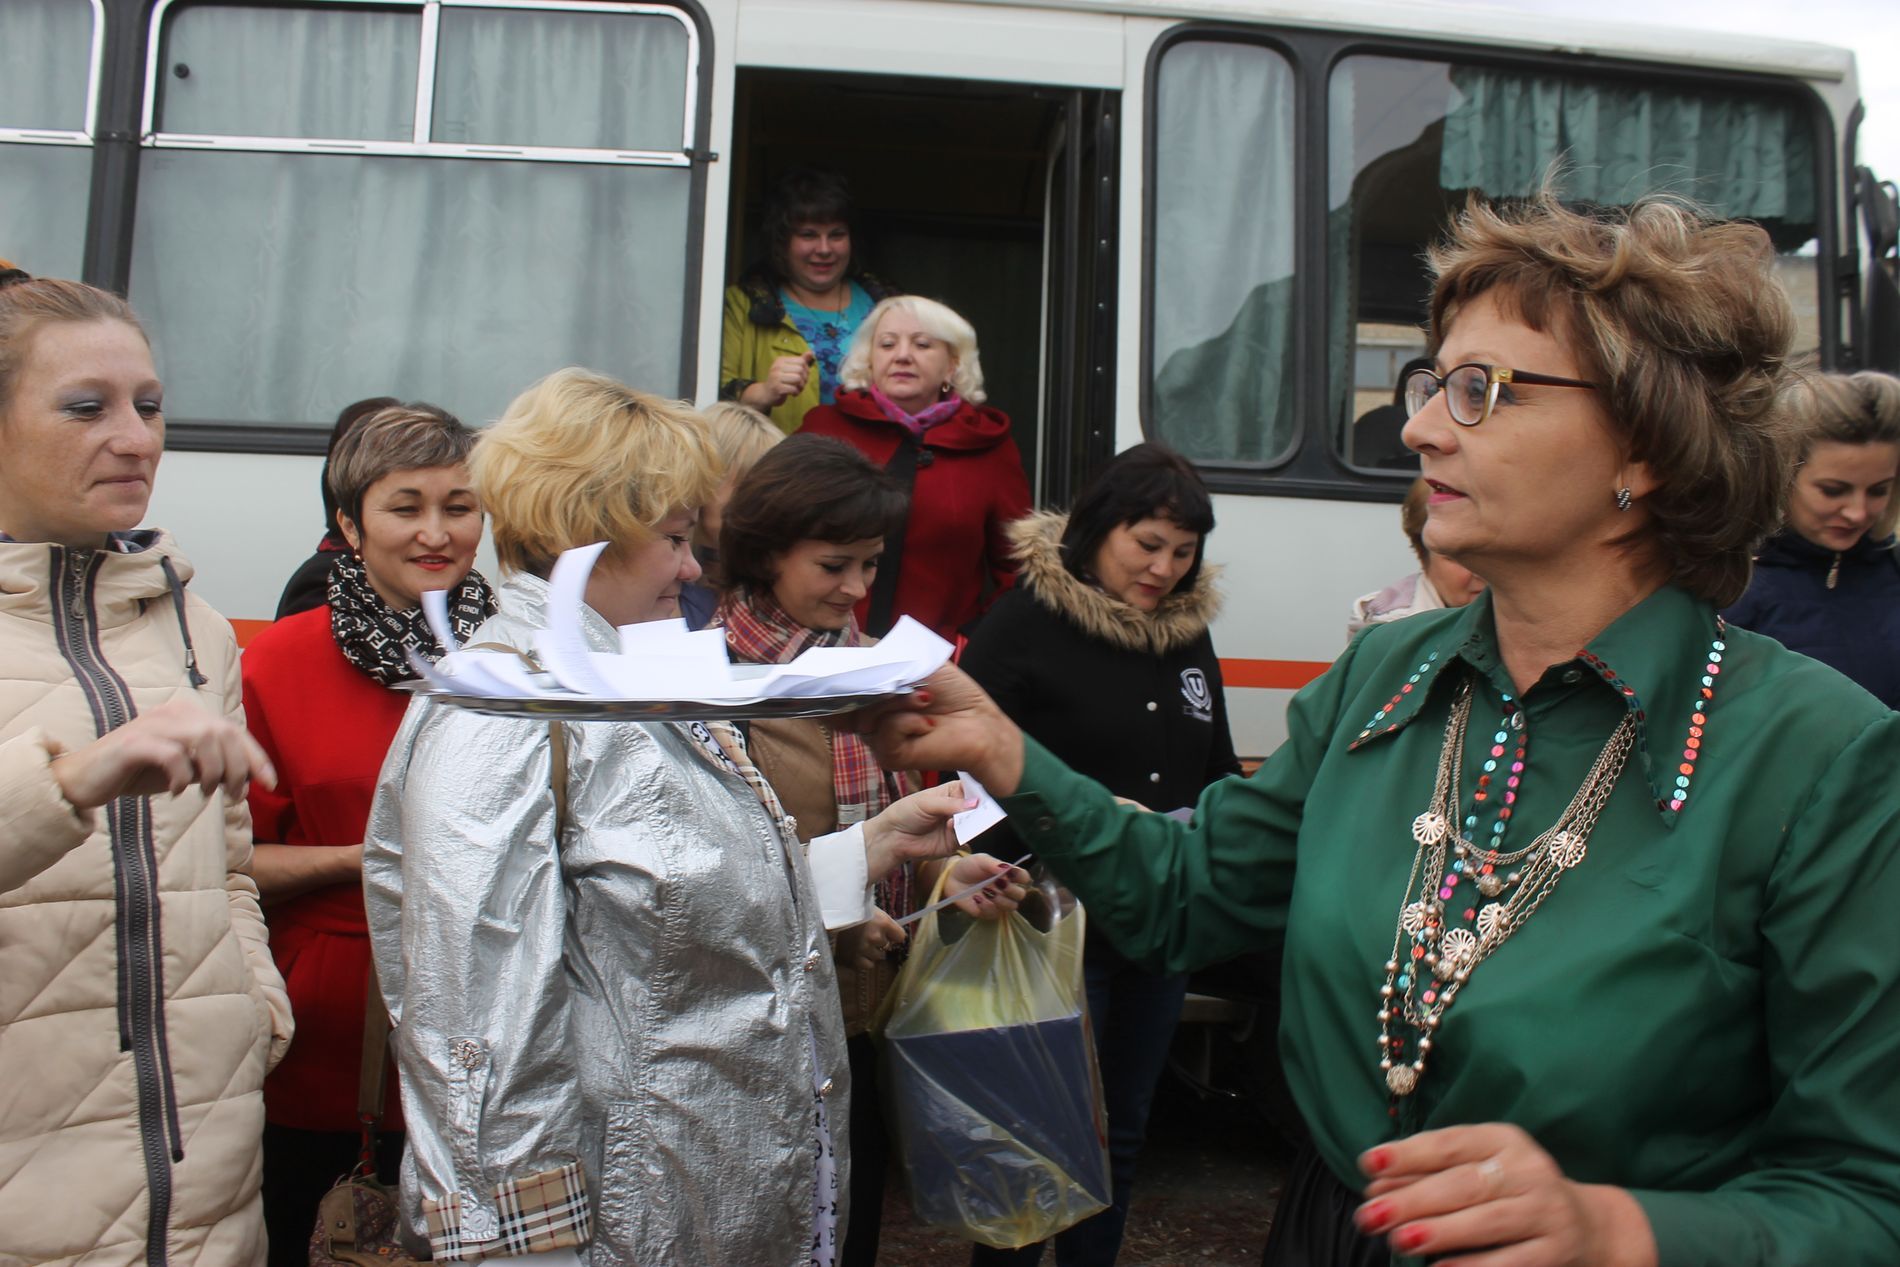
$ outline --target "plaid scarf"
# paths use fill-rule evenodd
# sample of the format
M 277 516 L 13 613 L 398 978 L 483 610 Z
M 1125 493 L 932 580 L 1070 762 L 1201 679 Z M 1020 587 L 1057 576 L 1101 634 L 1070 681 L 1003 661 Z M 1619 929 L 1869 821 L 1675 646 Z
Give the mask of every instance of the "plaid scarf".
M 729 650 L 740 661 L 763 664 L 786 664 L 810 647 L 858 647 L 867 643 L 852 617 L 842 631 L 813 630 L 794 621 L 769 595 L 733 594 L 723 600 L 712 622 L 724 628 Z M 819 723 L 831 748 L 833 793 L 839 807 L 862 805 L 865 820 L 875 816 L 908 790 L 901 776 L 884 770 L 861 737 Z M 896 918 L 913 910 L 912 868 L 908 863 L 876 886 L 878 906 Z

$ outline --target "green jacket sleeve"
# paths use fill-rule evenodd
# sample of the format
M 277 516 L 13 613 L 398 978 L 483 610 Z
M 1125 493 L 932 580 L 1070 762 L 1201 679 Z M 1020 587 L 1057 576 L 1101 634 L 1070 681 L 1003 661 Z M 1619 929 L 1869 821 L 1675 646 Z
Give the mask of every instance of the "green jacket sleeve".
M 1288 708 L 1289 739 L 1251 778 L 1228 777 L 1206 788 L 1189 823 L 1120 806 L 1102 786 L 1074 772 L 1027 736 L 1024 774 L 1017 793 L 1002 802 L 1021 837 L 1082 900 L 1090 916 L 1128 957 L 1165 971 L 1186 971 L 1270 944 L 1285 926 L 1306 794 L 1334 736 L 1352 658 L 1350 650 L 1331 670 L 1299 692 Z
M 1773 1105 L 1759 1132 L 1750 1173 L 1707 1193 L 1636 1191 L 1649 1217 L 1663 1267 L 1771 1267 L 1786 1264 L 1873 1267 L 1900 1263 L 1900 1076 L 1900 955 L 1894 939 L 1894 912 L 1900 909 L 1900 810 L 1890 789 L 1900 761 L 1900 716 L 1886 715 L 1848 745 L 1817 782 L 1808 805 L 1785 830 L 1786 839 L 1762 900 L 1763 1004 Z
M 749 301 L 742 287 L 732 286 L 726 288 L 722 324 L 721 359 L 718 390 L 721 399 L 736 399 L 740 389 L 728 390 L 736 381 L 755 382 L 758 375 L 752 364 L 748 346 L 750 339 Z

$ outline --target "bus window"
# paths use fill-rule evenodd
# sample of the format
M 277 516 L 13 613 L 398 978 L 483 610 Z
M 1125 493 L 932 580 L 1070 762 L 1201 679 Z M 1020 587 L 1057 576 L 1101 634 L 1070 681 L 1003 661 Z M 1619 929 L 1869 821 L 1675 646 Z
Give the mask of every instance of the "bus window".
M 1154 436 L 1199 462 L 1270 465 L 1286 458 L 1295 445 L 1293 327 L 1295 244 L 1294 83 L 1291 67 L 1278 52 L 1254 43 L 1184 39 L 1166 47 L 1155 77 L 1154 124 L 1151 132 L 1153 264 L 1147 290 L 1151 307 L 1149 422 Z
M 684 129 L 688 49 L 687 27 L 671 16 L 606 13 L 566 13 L 553 20 L 546 14 L 522 9 L 445 9 L 441 23 L 441 52 L 435 87 L 433 137 L 435 141 L 664 152 L 679 150 Z
M 576 363 L 668 395 L 684 393 L 688 258 L 698 37 L 680 12 L 652 5 L 599 8 L 494 5 L 254 7 L 197 3 L 162 20 L 134 233 L 130 291 L 163 353 L 174 417 L 213 425 L 323 428 L 340 403 L 378 393 L 431 400 L 476 423 L 496 417 L 531 380 Z
M 0 256 L 37 275 L 78 278 L 82 270 L 92 162 L 90 112 L 96 93 L 96 45 L 101 17 L 93 0 L 9 0 L 0 6 L 0 48 L 25 54 L 9 57 L 0 79 L 0 190 Z
M 1724 216 L 1754 220 L 1767 229 L 1782 254 L 1779 273 L 1798 314 L 1797 355 L 1819 348 L 1819 180 L 1810 112 L 1786 96 L 1687 85 L 1507 70 L 1392 57 L 1351 56 L 1337 64 L 1330 87 L 1329 257 L 1333 281 L 1331 391 L 1341 457 L 1358 468 L 1393 469 L 1416 463 L 1397 438 L 1403 416 L 1392 396 L 1403 362 L 1425 351 L 1421 329 L 1430 287 L 1421 254 L 1471 192 L 1510 197 L 1529 195 L 1560 157 L 1568 165 L 1561 182 L 1566 197 L 1601 205 L 1624 205 L 1651 191 L 1681 194 Z
M 421 20 L 420 11 L 392 12 L 363 8 L 328 10 L 225 6 L 181 8 L 167 26 L 164 64 L 151 70 L 163 77 L 159 129 L 171 134 L 404 141 L 412 139 Z

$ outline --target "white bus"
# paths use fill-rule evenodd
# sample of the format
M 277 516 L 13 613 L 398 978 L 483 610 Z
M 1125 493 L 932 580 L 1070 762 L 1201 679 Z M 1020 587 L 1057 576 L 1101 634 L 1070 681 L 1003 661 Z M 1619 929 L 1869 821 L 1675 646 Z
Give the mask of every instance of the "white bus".
M 1393 506 L 1410 479 L 1390 403 L 1397 367 L 1421 350 L 1422 248 L 1469 193 L 1523 194 L 1564 154 L 1572 195 L 1606 204 L 1669 188 L 1770 229 L 1801 321 L 1801 348 L 1829 368 L 1891 363 L 1897 347 L 1889 247 L 1890 201 L 1853 163 L 1860 110 L 1852 55 L 1826 46 L 1360 0 L 666 0 L 3 0 L 0 20 L 0 254 L 39 274 L 78 276 L 125 292 L 149 322 L 168 389 L 169 453 L 152 512 L 198 563 L 197 590 L 246 630 L 272 614 L 280 587 L 321 529 L 317 476 L 328 425 L 342 404 L 373 394 L 434 401 L 477 423 L 549 369 L 582 363 L 654 391 L 707 402 L 717 394 L 722 289 L 756 253 L 760 195 L 787 166 L 824 165 L 851 179 L 861 212 L 858 254 L 899 287 L 945 299 L 977 325 L 993 402 L 1012 414 L 1039 498 L 1060 504 L 1092 462 L 1147 436 L 1200 461 L 1219 498 L 1210 555 L 1226 565 L 1227 608 L 1217 627 L 1240 751 L 1261 755 L 1278 741 L 1285 697 L 1340 650 L 1349 600 L 1412 569 Z

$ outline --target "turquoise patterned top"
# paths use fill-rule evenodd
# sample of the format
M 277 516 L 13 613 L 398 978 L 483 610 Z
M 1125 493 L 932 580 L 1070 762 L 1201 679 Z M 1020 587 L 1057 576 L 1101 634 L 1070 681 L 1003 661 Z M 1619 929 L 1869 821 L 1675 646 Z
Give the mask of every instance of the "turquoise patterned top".
M 869 294 L 855 282 L 846 281 L 850 297 L 844 309 L 838 312 L 809 308 L 794 301 L 788 293 L 781 291 L 780 295 L 787 317 L 809 345 L 815 356 L 820 385 L 819 403 L 827 405 L 834 403 L 840 368 L 856 330 L 875 305 Z

